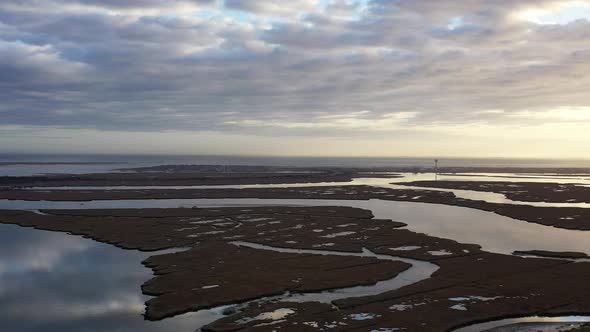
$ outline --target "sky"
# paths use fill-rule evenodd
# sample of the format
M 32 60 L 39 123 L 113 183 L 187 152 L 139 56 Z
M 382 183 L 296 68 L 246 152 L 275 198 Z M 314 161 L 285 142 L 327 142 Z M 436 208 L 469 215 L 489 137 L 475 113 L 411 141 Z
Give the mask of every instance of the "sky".
M 266 0 L 4 0 L 0 2 L 0 153 L 70 153 L 319 156 L 358 156 L 590 158 L 590 1 L 540 0 Z

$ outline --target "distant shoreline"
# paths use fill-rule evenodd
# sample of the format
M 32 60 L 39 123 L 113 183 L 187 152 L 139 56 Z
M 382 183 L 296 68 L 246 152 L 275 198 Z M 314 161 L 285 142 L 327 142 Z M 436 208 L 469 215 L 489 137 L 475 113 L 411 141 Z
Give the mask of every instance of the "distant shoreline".
M 0 166 L 21 165 L 84 165 L 127 164 L 138 165 L 136 167 L 162 165 L 233 165 L 256 166 L 307 167 L 377 168 L 434 167 L 434 158 L 439 159 L 439 169 L 448 168 L 544 168 L 548 169 L 569 168 L 590 168 L 590 160 L 577 159 L 501 158 L 469 158 L 421 157 L 312 157 L 260 156 L 198 155 L 194 156 L 182 155 L 132 155 L 114 154 L 96 155 L 88 154 L 72 155 L 58 154 L 54 155 L 40 154 L 0 154 Z
M 0 166 L 8 166 L 29 165 L 91 165 L 124 164 L 128 164 L 128 162 L 22 162 L 17 161 L 13 162 L 0 162 Z

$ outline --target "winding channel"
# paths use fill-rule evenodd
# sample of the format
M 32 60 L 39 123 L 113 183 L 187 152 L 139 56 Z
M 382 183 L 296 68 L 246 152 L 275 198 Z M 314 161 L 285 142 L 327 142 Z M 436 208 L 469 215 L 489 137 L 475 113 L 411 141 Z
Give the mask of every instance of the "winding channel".
M 0 209 L 30 210 L 42 214 L 39 210 L 48 209 L 102 209 L 125 208 L 159 208 L 280 205 L 315 206 L 346 206 L 371 210 L 376 218 L 406 222 L 410 230 L 465 243 L 477 243 L 486 251 L 507 254 L 520 250 L 573 251 L 590 254 L 590 237 L 582 231 L 560 229 L 521 221 L 484 211 L 461 207 L 413 202 L 386 201 L 374 199 L 366 201 L 362 200 L 273 199 L 151 199 L 147 200 L 105 200 L 84 202 L 0 200 Z M 439 268 L 430 262 L 373 253 L 366 249 L 359 253 L 304 249 L 288 249 L 247 242 L 230 242 L 235 245 L 254 249 L 286 253 L 365 257 L 372 257 L 384 260 L 405 262 L 411 264 L 410 268 L 393 278 L 368 286 L 356 286 L 315 293 L 288 293 L 277 297 L 257 299 L 240 305 L 222 306 L 198 312 L 201 316 L 205 313 L 206 319 L 199 319 L 199 325 L 203 326 L 223 317 L 223 312 L 229 307 L 238 308 L 263 301 L 317 302 L 328 303 L 345 298 L 369 296 L 401 288 L 429 278 Z M 257 185 L 221 186 L 123 186 L 101 187 L 49 187 L 27 188 L 37 190 L 55 190 L 64 189 L 77 190 L 174 189 L 269 188 L 305 187 L 352 185 L 366 185 L 394 189 L 432 190 L 450 192 L 461 198 L 497 203 L 551 207 L 575 207 L 590 208 L 589 203 L 552 203 L 511 201 L 501 194 L 474 191 L 404 186 L 390 183 L 416 180 L 405 176 L 399 179 L 383 178 L 357 178 L 350 182 L 339 182 Z M 528 317 L 519 319 L 505 320 L 476 324 L 455 330 L 455 332 L 468 332 L 483 331 L 491 328 L 524 322 L 546 322 L 578 320 L 589 321 L 590 317 L 566 317 L 560 318 Z M 589 186 L 587 179 L 575 178 L 572 182 L 584 180 L 580 185 Z M 523 177 L 515 180 L 525 182 Z
M 389 279 L 380 281 L 372 285 L 364 286 L 355 286 L 336 289 L 319 292 L 301 293 L 293 293 L 287 292 L 281 295 L 270 297 L 264 297 L 248 301 L 244 303 L 229 305 L 225 305 L 206 310 L 199 311 L 202 317 L 208 317 L 199 321 L 201 327 L 213 322 L 223 317 L 223 312 L 231 312 L 238 311 L 251 305 L 255 304 L 275 302 L 319 302 L 333 305 L 334 301 L 342 299 L 377 295 L 381 293 L 398 289 L 430 278 L 432 274 L 438 270 L 438 266 L 429 262 L 388 255 L 376 254 L 365 248 L 360 253 L 323 250 L 297 249 L 283 248 L 242 241 L 235 241 L 229 243 L 237 246 L 260 250 L 294 254 L 355 257 L 369 257 L 391 261 L 399 261 L 407 263 L 411 265 L 408 269 Z
M 70 186 L 48 187 L 24 187 L 19 189 L 38 191 L 76 190 L 85 191 L 112 190 L 168 190 L 195 189 L 248 189 L 293 188 L 339 186 L 357 186 L 361 185 L 398 190 L 412 190 L 445 192 L 454 194 L 457 198 L 499 204 L 524 205 L 538 207 L 558 207 L 581 208 L 590 208 L 590 203 L 573 203 L 567 202 L 563 203 L 520 201 L 508 199 L 505 194 L 471 190 L 453 189 L 404 185 L 400 183 L 435 179 L 435 173 L 422 173 L 418 174 L 408 173 L 400 173 L 401 177 L 397 178 L 355 178 L 351 181 L 347 182 L 292 183 L 286 184 L 261 184 L 239 185 L 203 185 L 181 186 Z M 494 177 L 487 175 L 472 176 L 452 175 L 439 175 L 438 180 L 443 181 L 451 180 L 472 181 L 532 182 L 571 184 L 583 187 L 590 187 L 590 179 L 584 178 L 573 178 L 565 181 L 561 178 L 551 177 L 532 178 L 526 177 Z
M 361 253 L 320 250 L 279 248 L 271 246 L 247 242 L 238 242 L 230 242 L 235 245 L 260 250 L 272 251 L 281 253 L 304 254 L 355 257 L 371 257 L 383 260 L 395 261 L 399 261 L 410 264 L 412 266 L 395 277 L 387 280 L 377 282 L 376 284 L 368 286 L 357 286 L 338 289 L 316 293 L 303 293 L 284 295 L 277 299 L 293 302 L 314 302 L 328 303 L 345 298 L 371 296 L 376 295 L 410 285 L 429 278 L 435 272 L 440 268 L 437 265 L 424 261 L 374 253 L 364 247 Z

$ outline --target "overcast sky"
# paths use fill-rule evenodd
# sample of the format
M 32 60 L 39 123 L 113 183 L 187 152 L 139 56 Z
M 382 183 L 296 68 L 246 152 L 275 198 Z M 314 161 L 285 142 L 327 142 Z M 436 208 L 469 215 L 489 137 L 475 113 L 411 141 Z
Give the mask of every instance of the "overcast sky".
M 565 157 L 587 158 L 590 151 L 590 1 L 498 0 L 265 0 L 0 0 L 0 153 L 68 152 L 73 153 L 135 153 L 360 156 Z

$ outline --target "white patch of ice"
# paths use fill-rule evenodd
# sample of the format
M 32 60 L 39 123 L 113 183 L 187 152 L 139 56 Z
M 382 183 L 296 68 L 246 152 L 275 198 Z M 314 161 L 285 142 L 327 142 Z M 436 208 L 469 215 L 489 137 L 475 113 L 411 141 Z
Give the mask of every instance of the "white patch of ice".
M 206 232 L 194 234 L 189 235 L 186 237 L 193 238 L 194 238 L 205 235 L 213 235 L 223 233 L 225 233 L 225 231 L 209 231 L 211 232 Z
M 355 234 L 357 232 L 338 232 L 340 233 L 336 233 L 328 234 L 320 237 L 327 238 L 334 238 L 344 236 Z
M 202 289 L 210 289 L 217 288 L 220 286 L 218 285 L 207 285 L 209 286 L 204 286 L 200 288 Z
M 492 297 L 472 296 L 466 296 L 464 297 L 457 297 L 449 298 L 450 301 L 459 302 L 472 301 L 472 303 L 479 302 L 483 302 L 492 301 L 503 297 L 501 296 Z
M 466 309 L 465 304 L 456 304 L 458 305 L 454 305 L 450 307 L 451 309 L 456 310 L 463 311 L 467 311 L 467 307 Z
M 433 256 L 441 256 L 452 255 L 453 253 L 449 251 L 445 250 L 440 250 L 438 251 L 428 251 L 429 254 Z
M 401 311 L 405 311 L 411 309 L 415 307 L 421 306 L 426 304 L 426 302 L 422 302 L 422 303 L 411 304 L 407 304 L 405 303 L 393 305 L 389 307 L 390 310 Z
M 236 239 L 242 238 L 245 236 L 243 235 L 235 235 L 233 236 L 223 237 L 223 239 L 229 239 L 227 240 Z
M 272 218 L 265 217 L 263 218 L 255 218 L 246 220 L 246 221 L 251 222 L 258 222 L 262 221 L 271 220 Z
M 348 316 L 351 318 L 351 319 L 359 321 L 372 319 L 380 317 L 381 316 L 376 314 L 370 313 L 360 313 L 358 314 L 352 314 Z
M 401 247 L 389 248 L 390 250 L 397 251 L 411 251 L 416 250 L 421 248 L 421 246 L 403 246 Z
M 389 307 L 389 309 L 397 311 L 405 311 L 409 309 L 411 309 L 415 306 L 408 304 L 396 304 L 398 305 L 393 305 Z
M 349 223 L 347 224 L 337 225 L 337 227 L 342 228 L 353 226 L 355 226 L 358 224 L 354 223 Z
M 322 244 L 318 244 L 311 246 L 314 247 L 328 247 L 333 246 L 336 244 L 334 243 L 326 243 Z
M 277 309 L 271 312 L 265 312 L 260 314 L 255 317 L 246 317 L 238 320 L 234 322 L 235 325 L 239 325 L 248 323 L 253 321 L 264 320 L 279 320 L 283 319 L 288 316 L 295 313 L 295 311 L 291 309 L 285 308 L 280 308 L 282 309 Z

